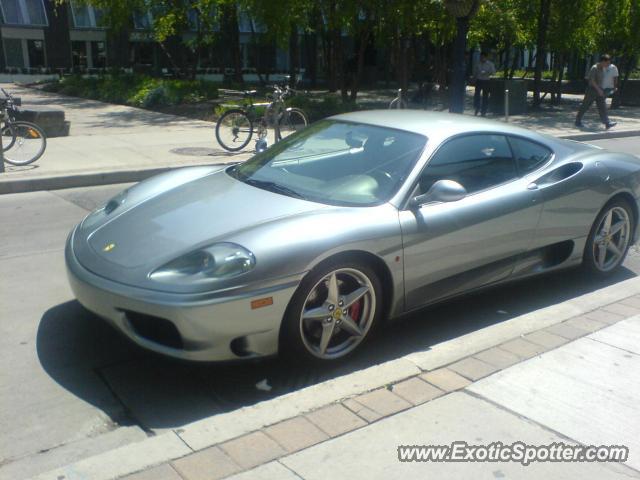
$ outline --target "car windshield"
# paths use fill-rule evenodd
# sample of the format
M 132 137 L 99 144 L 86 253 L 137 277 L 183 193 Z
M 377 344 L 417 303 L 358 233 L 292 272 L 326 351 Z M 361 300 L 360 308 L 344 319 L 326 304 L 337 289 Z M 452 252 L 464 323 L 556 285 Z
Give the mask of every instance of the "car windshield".
M 237 165 L 227 170 L 228 174 L 245 183 L 282 194 L 327 204 L 349 206 L 372 206 L 386 202 L 397 192 L 419 157 L 427 141 L 426 137 L 414 133 L 383 127 L 340 121 L 325 120 L 316 123 L 276 144 L 243 164 Z

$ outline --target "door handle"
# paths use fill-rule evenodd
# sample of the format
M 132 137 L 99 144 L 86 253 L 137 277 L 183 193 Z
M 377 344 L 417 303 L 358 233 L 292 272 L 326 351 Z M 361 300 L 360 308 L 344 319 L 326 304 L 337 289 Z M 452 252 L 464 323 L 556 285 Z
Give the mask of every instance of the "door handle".
M 527 187 L 528 190 L 538 190 L 538 184 L 534 182 L 531 182 Z

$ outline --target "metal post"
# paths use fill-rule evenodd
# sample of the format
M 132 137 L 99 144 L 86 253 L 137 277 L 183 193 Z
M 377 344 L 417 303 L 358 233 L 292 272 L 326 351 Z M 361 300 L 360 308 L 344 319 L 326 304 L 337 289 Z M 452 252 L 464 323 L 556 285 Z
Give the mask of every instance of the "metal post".
M 505 108 L 504 116 L 505 114 L 505 122 L 509 122 L 509 89 L 505 89 L 504 110 Z
M 402 89 L 398 89 L 398 96 L 397 109 L 401 109 L 402 107 Z

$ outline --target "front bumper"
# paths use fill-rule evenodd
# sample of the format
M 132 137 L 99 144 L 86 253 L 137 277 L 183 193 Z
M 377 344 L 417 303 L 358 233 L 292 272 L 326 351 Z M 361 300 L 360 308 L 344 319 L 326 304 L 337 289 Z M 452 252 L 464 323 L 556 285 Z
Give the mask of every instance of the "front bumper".
M 193 361 L 220 361 L 273 355 L 277 353 L 280 327 L 287 306 L 299 283 L 302 274 L 284 279 L 276 285 L 239 294 L 175 294 L 131 287 L 101 277 L 84 268 L 74 255 L 71 241 L 67 241 L 65 256 L 68 277 L 73 293 L 83 306 L 105 319 L 138 345 L 162 354 Z M 272 304 L 261 308 L 252 309 L 251 301 L 272 297 Z M 162 331 L 160 335 L 154 334 L 154 323 Z

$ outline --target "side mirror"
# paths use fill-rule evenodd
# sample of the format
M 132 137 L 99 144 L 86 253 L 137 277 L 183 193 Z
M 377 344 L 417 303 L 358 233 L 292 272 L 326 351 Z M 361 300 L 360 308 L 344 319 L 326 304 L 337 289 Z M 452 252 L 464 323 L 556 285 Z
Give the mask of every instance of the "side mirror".
M 455 181 L 451 180 L 439 180 L 433 184 L 429 190 L 424 194 L 414 197 L 411 201 L 411 206 L 418 207 L 430 202 L 453 202 L 458 201 L 466 197 L 467 193 L 466 189 L 462 185 Z

